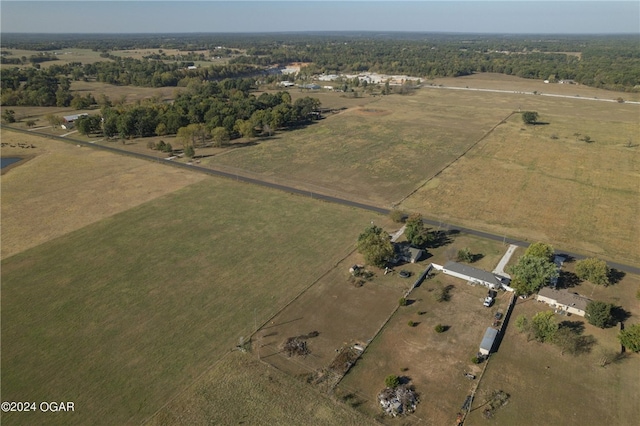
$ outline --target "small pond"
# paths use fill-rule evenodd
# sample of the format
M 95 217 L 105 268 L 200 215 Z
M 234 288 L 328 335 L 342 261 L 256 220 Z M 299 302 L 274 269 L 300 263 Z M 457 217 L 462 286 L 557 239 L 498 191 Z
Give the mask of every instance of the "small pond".
M 1 157 L 0 160 L 0 169 L 4 168 L 10 165 L 20 161 L 22 160 L 22 158 L 12 157 Z

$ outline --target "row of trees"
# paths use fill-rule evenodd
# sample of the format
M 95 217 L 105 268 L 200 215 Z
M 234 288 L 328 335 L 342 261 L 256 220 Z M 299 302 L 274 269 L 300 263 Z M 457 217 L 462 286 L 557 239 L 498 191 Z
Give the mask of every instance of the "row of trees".
M 101 117 L 95 116 L 80 118 L 76 125 L 81 134 L 102 133 L 108 137 L 119 137 L 123 139 L 137 137 L 176 135 L 182 140 L 185 146 L 202 147 L 212 139 L 215 144 L 223 145 L 231 139 L 238 137 L 252 137 L 259 133 L 270 134 L 278 129 L 289 128 L 306 123 L 319 117 L 318 112 L 321 105 L 319 99 L 308 97 L 301 98 L 293 102 L 288 92 L 264 93 L 257 97 L 248 91 L 252 88 L 252 80 L 241 79 L 218 82 L 200 83 L 178 96 L 173 103 L 168 104 L 156 99 L 129 105 L 115 105 L 106 97 L 101 97 Z
M 536 292 L 544 286 L 559 278 L 559 273 L 558 268 L 553 261 L 554 254 L 554 250 L 552 246 L 548 244 L 538 242 L 530 245 L 516 264 L 511 267 L 510 271 L 513 277 L 511 285 L 519 294 L 531 294 Z M 611 271 L 605 261 L 597 258 L 589 258 L 576 261 L 575 272 L 578 278 L 585 280 L 597 285 L 608 286 L 611 282 Z
M 525 333 L 539 342 L 556 344 L 561 347 L 563 354 L 565 351 L 573 354 L 577 354 L 589 351 L 591 347 L 595 342 L 594 336 L 585 336 L 581 335 L 581 328 L 570 322 L 556 323 L 554 311 L 544 311 L 536 314 L 530 319 L 523 314 L 517 317 L 515 323 L 519 331 Z M 618 332 L 618 338 L 620 342 L 624 347 L 633 352 L 640 352 L 640 324 L 633 324 Z M 600 302 L 591 302 L 588 308 L 591 312 L 600 311 L 605 312 L 607 309 L 596 305 Z

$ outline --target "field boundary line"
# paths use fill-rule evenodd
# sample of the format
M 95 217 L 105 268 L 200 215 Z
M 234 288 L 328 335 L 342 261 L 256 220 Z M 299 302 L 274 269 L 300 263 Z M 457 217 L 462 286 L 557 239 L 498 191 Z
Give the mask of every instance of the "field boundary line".
M 359 359 L 365 354 L 371 344 L 376 340 L 388 323 L 398 310 L 400 308 L 400 304 L 397 304 L 391 313 L 374 334 L 372 338 L 368 341 L 362 352 L 358 358 Z M 404 293 L 404 298 L 408 297 L 414 289 L 424 281 L 432 268 L 432 264 L 430 263 L 425 270 L 421 275 L 414 283 L 411 288 Z M 335 389 L 339 385 L 349 372 L 348 370 L 347 373 L 341 376 L 339 380 L 335 384 L 333 387 Z
M 186 385 L 183 389 L 179 391 L 171 397 L 159 408 L 156 411 L 140 422 L 141 425 L 147 424 L 151 421 L 163 410 L 182 395 L 184 394 L 193 387 L 196 386 L 200 379 L 210 372 L 221 362 L 234 351 L 232 350 L 223 354 L 201 373 L 190 383 Z M 128 419 L 132 421 L 132 418 Z
M 471 150 L 476 147 L 479 143 L 487 137 L 500 125 L 505 123 L 512 116 L 518 112 L 513 111 L 504 118 L 496 124 L 488 131 L 466 149 L 458 156 L 434 175 L 426 180 L 399 201 L 392 204 L 392 207 L 395 208 L 426 185 L 428 183 L 438 176 L 443 172 L 450 167 L 464 156 Z
M 189 384 L 175 394 L 164 404 L 148 417 L 139 424 L 147 424 L 171 403 L 189 390 L 199 382 L 202 377 L 203 377 L 234 351 L 232 350 L 223 354 L 200 374 Z M 302 295 L 306 292 L 347 258 L 356 250 L 352 249 L 343 257 L 336 262 L 336 264 L 324 272 L 309 285 L 303 289 L 280 309 L 276 313 L 272 315 L 255 330 L 249 335 L 251 340 L 260 329 L 261 329 L 270 321 L 298 299 Z M 266 361 L 261 361 L 267 363 Z
M 0 124 L 0 127 L 12 131 L 57 140 L 68 143 L 77 144 L 92 148 L 100 149 L 122 155 L 126 155 L 160 164 L 164 164 L 210 175 L 220 177 L 282 191 L 290 194 L 313 198 L 319 200 L 341 205 L 365 210 L 387 216 L 392 210 L 388 208 L 367 204 L 349 199 L 317 193 L 267 181 L 263 179 L 252 178 L 244 175 L 230 173 L 215 169 L 207 168 L 168 161 L 163 161 L 159 158 L 144 154 L 122 150 L 117 148 L 93 144 L 88 142 L 26 130 Z M 444 227 L 448 230 L 456 230 L 467 234 L 505 243 L 514 244 L 525 248 L 529 246 L 530 242 L 508 237 L 503 234 L 499 235 L 450 223 L 424 218 L 425 223 L 433 226 Z M 640 267 L 608 260 L 607 264 L 612 268 L 635 274 L 640 274 Z M 589 255 L 559 248 L 555 252 L 566 254 L 578 260 L 591 256 L 597 255 L 597 253 L 587 251 Z M 429 182 L 449 166 L 447 166 L 394 206 L 396 206 Z M 514 111 L 507 118 L 495 125 L 494 129 L 516 112 Z

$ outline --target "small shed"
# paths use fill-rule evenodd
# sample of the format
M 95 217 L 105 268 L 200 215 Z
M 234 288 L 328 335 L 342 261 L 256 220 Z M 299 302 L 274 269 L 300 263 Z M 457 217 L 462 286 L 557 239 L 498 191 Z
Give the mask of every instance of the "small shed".
M 491 327 L 489 327 L 486 331 L 479 348 L 479 352 L 483 355 L 489 355 L 491 352 L 498 334 L 498 330 Z

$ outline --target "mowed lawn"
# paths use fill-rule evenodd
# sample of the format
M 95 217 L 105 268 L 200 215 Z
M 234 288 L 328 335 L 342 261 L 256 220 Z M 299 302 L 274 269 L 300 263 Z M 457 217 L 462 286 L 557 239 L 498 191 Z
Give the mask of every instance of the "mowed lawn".
M 532 241 L 546 241 L 560 248 L 624 263 L 639 264 L 640 223 L 637 219 L 640 212 L 640 174 L 639 121 L 640 107 L 636 105 L 528 96 L 522 96 L 522 109 L 537 111 L 544 125 L 525 126 L 518 114 L 513 116 L 463 157 L 405 201 L 403 207 L 445 221 Z M 486 94 L 481 96 L 499 99 L 516 95 Z M 591 138 L 590 144 L 581 140 L 586 136 Z
M 239 168 L 269 176 L 276 176 L 303 184 L 308 183 L 328 190 L 333 194 L 354 197 L 387 206 L 399 201 L 456 158 L 517 107 L 517 102 L 485 100 L 470 92 L 437 91 L 420 90 L 413 95 L 403 96 L 397 95 L 382 97 L 361 107 L 350 108 L 338 114 L 332 114 L 304 129 L 278 133 L 273 139 L 207 159 L 202 162 Z
M 237 344 L 241 336 L 249 336 L 256 322 L 258 326 L 352 250 L 357 234 L 371 221 L 370 213 L 225 180 L 208 179 L 102 220 L 8 258 L 2 261 L 2 397 L 8 401 L 74 401 L 76 412 L 65 414 L 3 414 L 3 424 L 136 424 L 149 417 Z

